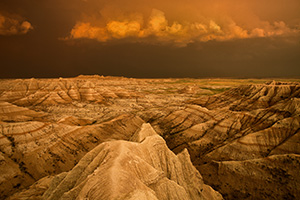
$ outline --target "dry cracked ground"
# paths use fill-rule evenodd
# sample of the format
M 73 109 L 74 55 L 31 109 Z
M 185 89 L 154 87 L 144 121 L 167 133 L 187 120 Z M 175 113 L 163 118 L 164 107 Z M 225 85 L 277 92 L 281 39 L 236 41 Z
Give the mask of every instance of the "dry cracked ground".
M 135 79 L 119 77 L 96 76 L 79 76 L 75 78 L 0 80 L 0 199 L 119 199 L 280 199 L 300 199 L 300 80 L 279 80 L 245 79 L 241 80 L 219 79 Z

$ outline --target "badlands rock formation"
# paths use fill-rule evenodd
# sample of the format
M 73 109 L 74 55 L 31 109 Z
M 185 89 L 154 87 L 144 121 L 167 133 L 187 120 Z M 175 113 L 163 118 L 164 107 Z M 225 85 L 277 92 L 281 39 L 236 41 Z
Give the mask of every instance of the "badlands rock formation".
M 74 78 L 0 80 L 0 199 L 181 199 L 300 199 L 300 193 L 300 147 L 300 84 L 296 82 L 280 82 L 260 80 L 160 79 L 133 79 L 114 77 L 105 77 L 97 76 L 81 76 Z
M 298 170 L 300 166 L 299 148 L 300 140 L 300 85 L 296 83 L 279 83 L 273 82 L 268 84 L 258 85 L 245 85 L 217 95 L 204 97 L 188 102 L 185 108 L 176 109 L 164 117 L 157 119 L 153 124 L 166 139 L 168 146 L 176 153 L 187 147 L 189 151 L 194 164 L 204 176 L 204 180 L 220 192 L 225 198 L 254 199 L 269 198 L 296 199 L 300 198 L 299 186 L 300 178 Z
M 221 195 L 209 186 L 203 183 L 201 175 L 191 163 L 187 149 L 176 156 L 174 153 L 169 150 L 163 138 L 156 134 L 151 125 L 146 123 L 131 137 L 130 141 L 118 140 L 102 143 L 86 154 L 73 169 L 68 172 L 64 172 L 53 177 L 44 179 L 26 191 L 13 195 L 10 199 L 28 198 L 34 196 L 37 198 L 53 200 L 58 199 L 222 199 Z M 44 188 L 44 192 L 39 190 L 35 191 L 36 188 Z

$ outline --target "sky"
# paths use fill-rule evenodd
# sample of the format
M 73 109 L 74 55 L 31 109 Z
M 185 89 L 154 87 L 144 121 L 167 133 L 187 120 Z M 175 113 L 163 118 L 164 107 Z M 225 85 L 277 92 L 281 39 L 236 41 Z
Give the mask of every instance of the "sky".
M 0 78 L 32 78 L 72 77 L 82 74 L 97 74 L 107 76 L 120 76 L 142 78 L 155 78 L 188 77 L 196 78 L 219 77 L 241 78 L 300 77 L 300 0 L 294 0 L 162 0 L 37 0 L 0 0 Z

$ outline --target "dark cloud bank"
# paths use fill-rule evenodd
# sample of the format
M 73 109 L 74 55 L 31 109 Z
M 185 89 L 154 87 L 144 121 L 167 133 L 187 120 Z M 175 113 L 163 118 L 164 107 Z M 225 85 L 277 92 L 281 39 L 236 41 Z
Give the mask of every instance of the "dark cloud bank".
M 3 0 L 0 4 L 0 46 L 1 78 L 58 77 L 70 77 L 82 74 L 95 74 L 116 76 L 157 78 L 166 77 L 236 77 L 240 78 L 249 77 L 300 77 L 300 39 L 299 35 L 300 15 L 297 11 L 300 7 L 300 2 L 292 0 L 287 1 L 277 0 L 269 4 L 256 1 L 245 1 L 238 3 L 232 0 L 228 1 L 213 1 L 209 3 L 202 1 L 161 1 L 106 1 L 84 0 L 64 1 L 37 1 Z

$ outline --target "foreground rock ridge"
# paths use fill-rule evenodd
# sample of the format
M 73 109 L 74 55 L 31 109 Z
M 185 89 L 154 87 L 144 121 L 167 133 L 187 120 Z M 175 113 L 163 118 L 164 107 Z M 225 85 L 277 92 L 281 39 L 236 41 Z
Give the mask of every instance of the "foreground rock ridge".
M 74 78 L 0 80 L 0 199 L 223 199 L 300 199 L 300 193 L 300 84 L 297 80 L 293 82 L 283 81 L 210 79 L 133 79 L 114 77 L 90 76 L 81 76 Z

